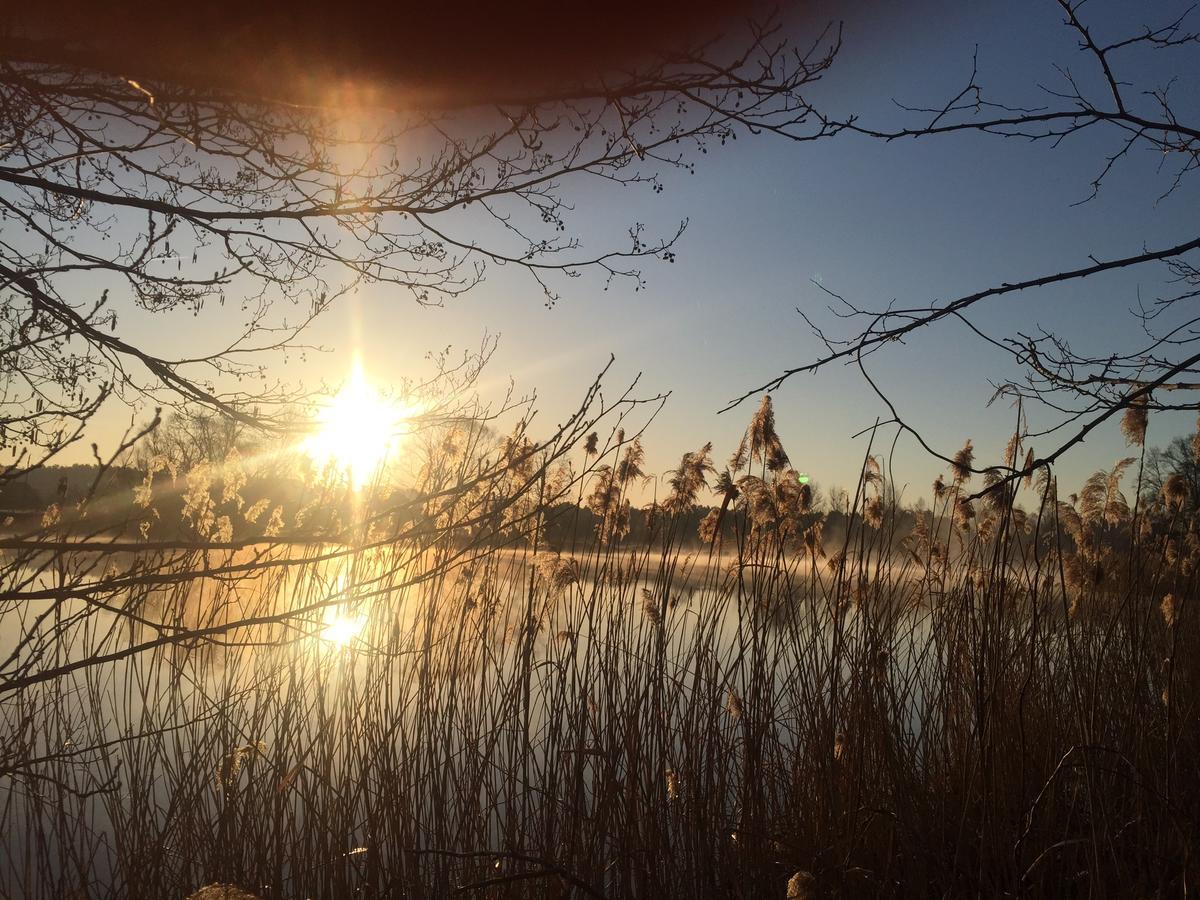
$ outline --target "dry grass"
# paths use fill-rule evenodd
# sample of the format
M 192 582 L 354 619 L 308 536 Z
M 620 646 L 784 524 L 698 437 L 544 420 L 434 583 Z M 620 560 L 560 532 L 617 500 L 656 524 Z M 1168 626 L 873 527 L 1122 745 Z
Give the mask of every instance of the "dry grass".
M 1007 488 L 986 504 L 966 499 L 974 448 L 964 448 L 932 511 L 901 535 L 896 497 L 872 461 L 835 541 L 791 477 L 766 405 L 737 457 L 756 473 L 722 480 L 722 556 L 714 556 L 718 522 L 706 520 L 707 545 L 697 549 L 681 515 L 712 473 L 708 447 L 683 457 L 674 495 L 645 541 L 625 542 L 627 486 L 641 471 L 640 442 L 579 455 L 590 470 L 569 491 L 599 510 L 600 528 L 553 552 L 544 545 L 547 479 L 525 471 L 505 514 L 524 523 L 479 540 L 467 510 L 442 507 L 436 536 L 392 537 L 372 549 L 286 546 L 170 557 L 167 573 L 256 559 L 249 573 L 129 588 L 116 627 L 74 605 L 58 609 L 67 620 L 38 651 L 45 666 L 162 634 L 163 623 L 204 624 L 248 615 L 265 621 L 216 640 L 167 643 L 104 666 L 90 666 L 3 695 L 4 834 L 0 894 L 15 897 L 188 897 L 235 887 L 259 897 L 626 897 L 1183 896 L 1196 881 L 1200 831 L 1200 619 L 1194 611 L 1198 543 L 1183 501 L 1143 510 L 1117 499 L 1110 478 L 1097 479 L 1084 512 L 1057 497 L 1048 478 L 1026 514 Z M 368 617 L 367 629 L 346 648 L 316 637 L 328 601 Z M 97 565 L 86 552 L 61 552 L 39 577 L 55 585 Z M 267 620 L 308 604 L 309 619 Z M 5 589 L 28 589 L 12 564 Z

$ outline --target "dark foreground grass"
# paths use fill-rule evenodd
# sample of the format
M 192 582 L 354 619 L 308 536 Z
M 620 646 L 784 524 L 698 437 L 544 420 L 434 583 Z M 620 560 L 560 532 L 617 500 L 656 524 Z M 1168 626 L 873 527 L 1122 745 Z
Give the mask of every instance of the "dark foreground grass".
M 155 573 L 206 573 L 123 587 L 119 617 L 58 595 L 49 607 L 7 606 L 8 642 L 42 627 L 48 637 L 23 648 L 59 674 L 3 694 L 0 894 L 9 897 L 186 897 L 207 884 L 228 884 L 261 898 L 344 897 L 1188 897 L 1200 876 L 1200 620 L 1195 607 L 1198 543 L 1183 501 L 1133 505 L 1097 492 L 1059 503 L 1052 480 L 1017 497 L 1011 488 L 964 508 L 968 484 L 952 480 L 911 533 L 873 462 L 843 514 L 850 525 L 832 541 L 787 472 L 761 454 L 758 475 L 738 480 L 709 545 L 682 531 L 684 501 L 655 508 L 657 521 L 635 546 L 611 532 L 550 551 L 539 536 L 549 502 L 524 506 L 522 538 L 466 539 L 445 507 L 437 537 L 395 535 L 349 547 L 276 545 L 222 551 L 178 550 Z M 99 569 L 96 552 L 64 550 L 5 570 L 10 596 L 60 589 Z M 367 623 L 345 646 L 327 639 L 333 618 Z M 136 645 L 140 653 L 70 671 L 71 661 Z M 202 638 L 170 639 L 233 619 L 255 623 Z M 612 473 L 592 467 L 577 488 L 581 499 Z M 54 609 L 55 630 L 33 621 L 38 609 Z M 279 615 L 311 606 L 309 617 Z

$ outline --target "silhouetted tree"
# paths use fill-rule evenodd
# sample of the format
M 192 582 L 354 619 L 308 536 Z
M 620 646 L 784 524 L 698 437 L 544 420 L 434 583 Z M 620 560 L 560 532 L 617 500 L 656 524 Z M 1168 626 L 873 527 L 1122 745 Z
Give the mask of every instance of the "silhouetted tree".
M 80 435 L 106 399 L 154 396 L 159 404 L 199 404 L 249 425 L 274 426 L 295 396 L 273 376 L 267 361 L 290 349 L 302 352 L 304 328 L 341 296 L 363 284 L 384 285 L 419 305 L 439 305 L 476 287 L 494 265 L 520 269 L 552 305 L 563 284 L 592 270 L 608 282 L 641 283 L 646 259 L 672 260 L 680 227 L 660 236 L 631 221 L 625 242 L 588 251 L 574 231 L 572 190 L 594 179 L 658 191 L 664 169 L 691 169 L 693 155 L 749 132 L 805 127 L 811 108 L 802 93 L 830 67 L 840 42 L 836 31 L 825 31 L 809 48 L 796 51 L 773 29 L 753 29 L 740 51 L 649 52 L 632 68 L 565 84 L 544 84 L 519 96 L 457 95 L 446 109 L 385 91 L 348 100 L 340 94 L 323 104 L 273 96 L 262 81 L 170 79 L 144 59 L 114 60 L 54 41 L 34 9 L 24 12 L 38 27 L 8 24 L 0 37 L 0 355 L 4 392 L 0 402 L 0 436 L 17 457 L 9 474 L 45 462 Z M 216 346 L 187 357 L 172 356 L 121 328 L 128 311 L 198 311 L 213 302 L 239 308 L 242 326 Z M 215 33 L 207 75 L 221 69 L 220 44 Z M 203 40 L 173 38 L 198 53 Z

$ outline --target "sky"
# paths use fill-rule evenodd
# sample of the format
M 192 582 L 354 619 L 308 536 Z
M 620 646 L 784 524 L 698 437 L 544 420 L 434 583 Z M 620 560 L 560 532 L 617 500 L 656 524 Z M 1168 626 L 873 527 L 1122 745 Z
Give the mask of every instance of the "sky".
M 570 190 L 575 226 L 589 243 L 622 240 L 629 223 L 639 220 L 668 233 L 681 218 L 690 222 L 671 263 L 648 261 L 644 291 L 590 277 L 574 281 L 550 310 L 536 286 L 516 272 L 492 269 L 486 283 L 441 308 L 421 308 L 393 289 L 363 288 L 318 321 L 309 339 L 331 349 L 288 367 L 288 375 L 310 382 L 340 379 L 357 353 L 370 376 L 382 383 L 427 372 L 425 353 L 449 345 L 471 349 L 488 333 L 500 338 L 483 387 L 485 396 L 504 390 L 511 376 L 519 392 L 535 392 L 545 429 L 574 409 L 593 376 L 615 355 L 609 383 L 615 390 L 639 374 L 642 392 L 672 394 L 645 437 L 649 470 L 662 473 L 683 453 L 711 440 L 718 461 L 730 455 L 758 401 L 719 414 L 727 402 L 788 368 L 812 359 L 821 349 L 795 310 L 798 306 L 824 326 L 836 326 L 818 283 L 864 306 L 918 305 L 1021 279 L 1193 238 L 1197 191 L 1187 184 L 1160 201 L 1170 179 L 1144 151 L 1115 170 L 1096 199 L 1079 206 L 1114 139 L 1098 132 L 1058 146 L 970 135 L 887 143 L 850 135 L 804 145 L 768 135 L 745 137 L 698 158 L 695 173 L 667 172 L 662 193 L 599 184 Z M 892 99 L 913 105 L 939 105 L 963 86 L 978 46 L 979 80 L 994 98 L 1024 105 L 1046 102 L 1037 85 L 1062 86 L 1053 64 L 1067 64 L 1088 84 L 1095 84 L 1090 59 L 1080 53 L 1056 3 L 1040 0 L 988 3 L 818 3 L 806 15 L 845 19 L 844 50 L 815 95 L 825 107 L 888 125 L 906 121 Z M 984 462 L 997 461 L 1016 419 L 1006 401 L 986 406 L 997 382 L 1018 373 L 956 323 L 946 322 L 871 357 L 868 367 L 904 415 L 938 449 L 950 455 L 970 437 Z M 774 393 L 779 432 L 796 467 L 827 487 L 854 484 L 868 437 L 856 435 L 889 414 L 855 369 L 836 367 L 818 374 L 795 376 Z M 1143 269 L 996 300 L 976 309 L 971 321 L 996 337 L 1039 325 L 1069 334 L 1076 349 L 1117 349 L 1130 332 L 1129 306 L 1163 288 L 1163 269 Z M 1176 73 L 1181 108 L 1200 100 L 1186 85 L 1200 78 L 1200 46 L 1135 62 L 1124 74 L 1141 87 L 1156 87 Z M 1058 469 L 1061 484 L 1074 484 L 1129 453 L 1114 419 L 1072 452 Z M 1175 17 L 1183 4 L 1094 2 L 1085 8 L 1101 38 Z M 905 437 L 895 446 L 895 479 L 912 486 L 907 497 L 923 496 L 942 465 Z M 1156 445 L 1195 428 L 1192 414 L 1153 416 L 1148 442 Z M 220 334 L 222 318 L 206 312 L 194 325 L 193 339 Z M 110 429 L 128 413 L 112 409 L 104 415 Z M 889 447 L 894 428 L 877 439 Z

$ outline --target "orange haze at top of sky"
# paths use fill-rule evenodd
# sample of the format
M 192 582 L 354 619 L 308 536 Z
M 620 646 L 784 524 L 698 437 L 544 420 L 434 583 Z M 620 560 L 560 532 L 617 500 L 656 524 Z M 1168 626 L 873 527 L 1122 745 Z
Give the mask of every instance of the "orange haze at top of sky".
M 642 55 L 708 39 L 750 11 L 751 3 L 725 0 L 668 0 L 661 2 L 564 3 L 541 0 L 504 4 L 475 0 L 447 3 L 407 2 L 311 3 L 270 0 L 156 4 L 70 0 L 58 3 L 24 4 L 12 20 L 26 41 L 14 50 L 57 59 L 68 53 L 76 60 L 131 78 L 172 80 L 197 89 L 219 89 L 310 103 L 417 104 L 449 105 L 490 102 L 559 90 L 568 95 L 573 86 L 634 65 Z

